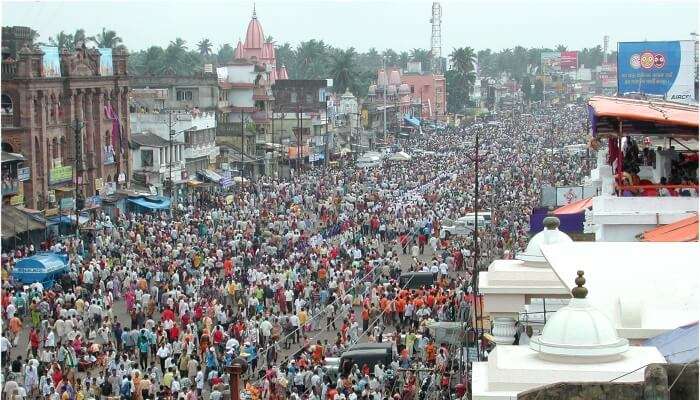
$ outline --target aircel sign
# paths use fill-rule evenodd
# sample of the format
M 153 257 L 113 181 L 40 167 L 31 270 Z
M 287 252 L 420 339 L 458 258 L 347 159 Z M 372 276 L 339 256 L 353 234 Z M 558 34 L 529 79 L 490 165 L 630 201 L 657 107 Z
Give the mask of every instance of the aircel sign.
M 669 100 L 684 102 L 695 102 L 694 89 L 694 80 L 695 66 L 693 41 L 665 41 L 663 42 L 624 42 L 618 43 L 618 93 L 625 93 L 635 92 L 647 94 L 664 96 Z

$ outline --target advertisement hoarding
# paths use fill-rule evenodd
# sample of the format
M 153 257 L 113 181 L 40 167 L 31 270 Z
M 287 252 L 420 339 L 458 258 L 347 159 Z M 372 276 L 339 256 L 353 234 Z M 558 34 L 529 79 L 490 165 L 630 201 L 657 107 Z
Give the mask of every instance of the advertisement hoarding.
M 603 88 L 617 88 L 617 65 L 613 63 L 609 63 L 601 65 L 601 72 L 597 75 L 600 81 Z
M 49 171 L 49 184 L 54 184 L 69 181 L 73 179 L 73 166 L 57 166 Z
M 560 53 L 560 63 L 559 63 L 561 71 L 574 71 L 578 69 L 578 51 L 565 51 Z
M 98 50 L 100 53 L 100 76 L 113 76 L 114 74 L 113 63 L 112 48 L 99 48 Z
M 39 46 L 40 49 L 44 54 L 42 58 L 43 76 L 47 78 L 57 77 L 61 77 L 60 58 L 59 51 L 58 47 L 50 46 Z
M 583 199 L 583 186 L 573 186 L 569 187 L 556 187 L 556 205 L 559 206 L 567 205 L 578 201 Z
M 30 179 L 30 167 L 23 167 L 17 169 L 17 177 L 18 181 L 22 182 L 27 181 Z
M 668 100 L 682 102 L 691 102 L 695 100 L 694 88 L 695 64 L 694 41 L 659 41 L 657 42 L 624 42 L 618 43 L 617 75 L 618 87 L 618 93 L 640 93 L 663 96 Z

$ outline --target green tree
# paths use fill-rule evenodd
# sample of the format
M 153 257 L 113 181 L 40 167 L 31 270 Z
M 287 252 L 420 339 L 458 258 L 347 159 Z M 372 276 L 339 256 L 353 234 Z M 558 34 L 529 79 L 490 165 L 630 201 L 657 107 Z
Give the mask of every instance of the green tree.
M 411 49 L 410 57 L 412 61 L 417 61 L 421 62 L 421 67 L 424 72 L 430 69 L 431 62 L 431 56 L 428 50 L 417 48 Z
M 386 64 L 389 66 L 394 66 L 401 67 L 399 60 L 399 56 L 394 50 L 390 49 L 386 49 L 382 54 L 382 57 L 386 60 Z
M 399 66 L 404 69 L 406 69 L 407 68 L 410 57 L 409 53 L 406 51 L 401 51 L 403 52 L 399 53 L 398 60 Z
M 543 96 L 544 86 L 543 81 L 540 79 L 536 79 L 534 85 L 534 91 L 533 89 L 532 97 L 534 101 L 540 101 L 543 99 L 544 95 Z
M 71 51 L 75 49 L 74 42 L 74 36 L 71 34 L 67 34 L 61 31 L 54 37 L 49 37 L 49 45 L 58 47 L 61 50 L 67 50 Z
M 143 73 L 149 75 L 154 75 L 159 74 L 164 72 L 165 68 L 165 51 L 161 47 L 157 46 L 152 46 L 148 49 L 147 49 L 144 55 L 143 68 Z
M 221 46 L 220 46 L 217 53 L 217 57 L 218 63 L 219 65 L 223 65 L 232 60 L 234 56 L 234 50 L 230 44 L 225 44 Z
M 560 52 L 568 51 L 567 50 L 567 46 L 563 45 L 564 44 L 560 44 L 556 46 L 555 51 Z
M 526 102 L 529 102 L 532 98 L 532 84 L 529 77 L 525 76 L 522 80 L 521 85 L 521 91 L 523 92 L 523 96 Z
M 358 73 L 356 63 L 357 54 L 352 46 L 351 47 L 346 50 L 341 50 L 333 55 L 330 66 L 329 73 L 332 78 L 337 93 L 344 93 L 348 88 L 356 94 L 359 92 L 357 83 Z
M 115 31 L 111 30 L 107 30 L 106 28 L 102 28 L 102 32 L 101 32 L 94 36 L 87 38 L 96 44 L 95 45 L 99 48 L 116 48 L 122 43 L 122 39 L 118 36 Z
M 197 47 L 200 55 L 204 57 L 210 56 L 212 53 L 212 44 L 209 39 L 205 38 L 198 42 Z
M 296 65 L 296 61 L 295 54 L 294 50 L 288 42 L 287 42 L 280 46 L 276 46 L 275 50 L 276 54 L 277 68 L 281 68 L 281 66 L 285 65 L 292 66 Z M 288 71 L 290 75 L 296 76 L 296 71 Z
M 164 60 L 165 67 L 163 72 L 169 74 L 175 74 L 180 75 L 187 74 L 187 66 L 189 63 L 189 58 L 187 52 L 186 41 L 180 38 L 176 38 L 176 40 L 170 42 L 169 46 L 165 49 Z
M 298 70 L 298 72 L 303 79 L 317 79 L 322 78 L 326 71 L 324 60 L 326 53 L 326 45 L 322 40 L 318 41 L 312 38 L 311 40 L 300 43 L 296 50 L 296 64 L 295 66 Z

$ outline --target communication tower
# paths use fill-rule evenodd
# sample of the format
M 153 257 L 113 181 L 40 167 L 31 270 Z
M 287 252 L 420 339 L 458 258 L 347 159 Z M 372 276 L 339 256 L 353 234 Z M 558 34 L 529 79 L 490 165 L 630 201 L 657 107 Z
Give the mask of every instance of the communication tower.
M 608 63 L 609 42 L 609 36 L 607 35 L 604 36 L 603 51 L 603 63 L 606 64 Z
M 430 21 L 432 24 L 431 45 L 432 65 L 432 72 L 436 74 L 441 73 L 442 66 L 441 47 L 441 7 L 439 2 L 433 2 L 432 7 L 432 16 Z

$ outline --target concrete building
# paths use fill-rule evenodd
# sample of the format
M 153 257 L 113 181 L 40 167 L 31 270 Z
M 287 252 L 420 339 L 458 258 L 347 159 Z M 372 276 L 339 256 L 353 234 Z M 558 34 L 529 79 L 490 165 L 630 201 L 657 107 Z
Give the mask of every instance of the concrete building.
M 202 111 L 214 111 L 218 108 L 219 94 L 219 88 L 216 73 L 203 73 L 193 76 L 146 76 L 130 77 L 132 107 L 139 108 L 146 108 L 150 110 L 159 110 L 163 108 L 171 110 L 183 110 L 197 108 Z
M 46 46 L 43 51 L 31 43 L 31 29 L 24 27 L 5 27 L 3 31 L 2 54 L 2 146 L 4 151 L 21 154 L 25 158 L 24 166 L 29 168 L 29 178 L 17 187 L 23 197 L 21 203 L 31 208 L 57 211 L 62 198 L 69 204 L 75 196 L 75 186 L 78 185 L 79 196 L 84 198 L 107 194 L 105 190 L 128 186 L 130 173 L 127 147 L 130 136 L 128 105 L 129 84 L 126 67 L 128 55 L 125 50 L 118 49 L 99 51 L 78 43 L 77 50 L 71 53 Z M 75 133 L 75 121 L 84 124 L 78 137 Z
M 175 195 L 180 195 L 178 189 L 188 180 L 196 177 L 197 172 L 207 170 L 218 161 L 219 151 L 215 138 L 216 121 L 215 112 L 183 111 L 160 113 L 133 112 L 130 117 L 132 132 L 138 132 L 139 136 L 131 142 L 137 147 L 133 151 L 133 160 L 134 180 L 149 189 L 152 185 L 159 194 L 168 194 L 167 182 L 170 171 L 172 170 L 172 180 L 176 188 Z M 169 131 L 173 132 L 172 137 L 173 144 L 171 149 Z M 172 153 L 172 169 L 168 166 L 171 158 Z
M 473 386 L 472 398 L 476 400 L 510 400 L 518 397 L 518 393 L 557 382 L 607 382 L 614 380 L 621 382 L 644 382 L 644 367 L 653 363 L 665 364 L 665 359 L 656 347 L 630 346 L 629 341 L 620 337 L 611 320 L 587 299 L 586 279 L 583 271 L 578 271 L 578 276 L 575 280 L 576 286 L 571 290 L 572 298 L 568 305 L 557 311 L 546 323 L 541 335 L 532 338 L 527 346 L 498 346 L 491 353 L 487 362 L 473 362 L 472 382 Z M 570 279 L 561 278 L 567 281 L 574 281 Z M 591 293 L 598 291 L 591 288 Z
M 219 92 L 217 127 L 217 142 L 222 148 L 224 153 L 234 150 L 248 159 L 254 160 L 254 164 L 250 167 L 250 171 L 263 170 L 267 143 L 271 143 L 272 131 L 272 114 L 271 103 L 273 99 L 271 88 L 275 81 L 289 78 L 285 66 L 278 67 L 273 43 L 266 42 L 262 27 L 254 10 L 252 18 L 248 26 L 244 43 L 239 41 L 236 47 L 233 59 L 224 66 L 217 68 Z

